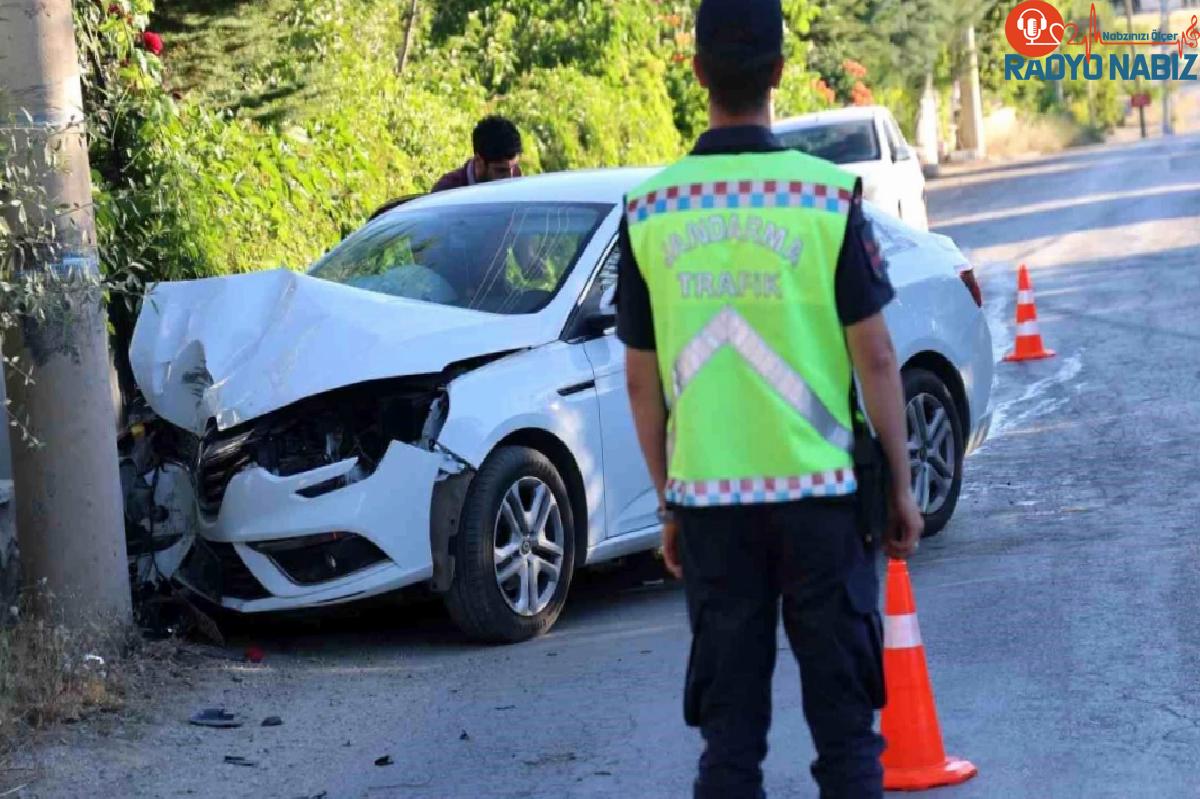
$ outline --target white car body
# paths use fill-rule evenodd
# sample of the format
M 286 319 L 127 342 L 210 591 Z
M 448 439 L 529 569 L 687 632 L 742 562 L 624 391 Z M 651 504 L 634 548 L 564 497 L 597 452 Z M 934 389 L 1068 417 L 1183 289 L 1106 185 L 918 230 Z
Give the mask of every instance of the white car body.
M 625 389 L 623 347 L 611 329 L 582 337 L 575 322 L 615 276 L 615 244 L 624 193 L 652 172 L 632 169 L 552 174 L 430 195 L 388 212 L 381 220 L 419 210 L 504 202 L 603 203 L 610 208 L 550 304 L 534 314 L 504 316 L 401 299 L 284 270 L 156 285 L 143 307 L 130 351 L 138 385 L 155 413 L 186 436 L 227 435 L 252 422 L 337 390 L 417 375 L 436 375 L 454 364 L 469 363 L 445 379 L 448 409 L 434 437 L 420 445 L 392 440 L 373 474 L 311 498 L 299 493 L 352 473 L 356 462 L 347 459 L 282 477 L 248 460 L 229 476 L 218 510 L 194 515 L 194 534 L 208 545 L 219 545 L 221 568 L 252 577 L 262 590 L 213 594 L 181 572 L 178 578 L 227 608 L 247 612 L 302 608 L 368 597 L 433 579 L 440 563 L 438 526 L 446 511 L 439 493 L 458 475 L 476 471 L 500 444 L 516 440 L 551 449 L 568 484 L 577 487 L 576 564 L 591 564 L 658 546 L 657 500 L 639 449 Z M 991 414 L 992 352 L 987 323 L 955 274 L 962 255 L 948 242 L 880 218 L 877 230 L 898 296 L 885 312 L 901 360 L 941 369 L 955 389 L 972 450 L 986 437 Z M 319 584 L 300 584 L 255 545 L 330 532 L 350 532 L 371 541 L 386 556 L 368 567 Z M 190 535 L 173 550 L 177 564 L 195 542 Z
M 863 181 L 864 197 L 885 212 L 894 214 L 919 231 L 929 230 L 925 200 L 925 179 L 914 149 L 908 144 L 889 109 L 879 106 L 856 106 L 840 109 L 813 113 L 775 122 L 773 131 L 788 144 L 816 130 L 833 129 L 867 135 L 861 146 L 827 151 L 830 159 L 846 170 L 860 177 Z

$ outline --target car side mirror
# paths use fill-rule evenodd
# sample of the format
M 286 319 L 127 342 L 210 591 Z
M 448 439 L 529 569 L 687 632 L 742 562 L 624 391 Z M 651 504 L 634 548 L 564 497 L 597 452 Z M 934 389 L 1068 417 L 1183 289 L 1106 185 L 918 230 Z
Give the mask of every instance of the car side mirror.
M 914 152 L 911 146 L 902 143 L 893 154 L 893 158 L 895 162 L 911 160 L 914 156 Z
M 614 283 L 603 291 L 596 309 L 589 315 L 586 321 L 588 330 L 593 334 L 601 334 L 614 326 L 616 322 L 616 308 L 615 304 L 616 292 L 616 287 Z

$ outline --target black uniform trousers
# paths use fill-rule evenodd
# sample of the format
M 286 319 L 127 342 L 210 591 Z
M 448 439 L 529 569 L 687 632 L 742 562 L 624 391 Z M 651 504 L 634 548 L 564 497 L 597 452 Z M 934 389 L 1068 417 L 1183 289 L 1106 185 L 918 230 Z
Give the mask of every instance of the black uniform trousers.
M 694 789 L 696 799 L 735 799 L 764 797 L 761 764 L 766 755 L 771 713 L 771 681 L 776 658 L 778 621 L 781 605 L 785 631 L 800 668 L 804 712 L 818 753 L 811 769 L 823 799 L 869 799 L 882 796 L 881 737 L 873 729 L 874 711 L 884 705 L 881 622 L 878 611 L 878 583 L 873 550 L 864 547 L 853 499 L 814 499 L 788 503 L 680 510 L 681 544 L 688 609 L 693 636 L 684 695 L 685 722 L 701 729 L 705 744 Z

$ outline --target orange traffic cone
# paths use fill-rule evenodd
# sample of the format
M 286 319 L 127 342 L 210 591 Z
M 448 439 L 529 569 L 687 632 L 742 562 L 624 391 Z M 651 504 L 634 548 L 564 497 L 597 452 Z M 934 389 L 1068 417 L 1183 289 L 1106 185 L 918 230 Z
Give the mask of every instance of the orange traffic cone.
M 884 769 L 884 789 L 889 790 L 920 790 L 961 783 L 976 775 L 977 768 L 968 761 L 947 756 L 944 750 L 907 568 L 903 561 L 891 560 L 888 567 L 884 641 L 884 672 L 888 700 L 882 714 L 881 731 L 888 744 L 880 760 Z
M 1018 276 L 1018 296 L 1016 314 L 1017 325 L 1015 347 L 1014 351 L 1005 357 L 1004 361 L 1015 362 L 1044 359 L 1055 356 L 1054 351 L 1045 348 L 1040 335 L 1032 286 L 1026 264 L 1020 264 Z

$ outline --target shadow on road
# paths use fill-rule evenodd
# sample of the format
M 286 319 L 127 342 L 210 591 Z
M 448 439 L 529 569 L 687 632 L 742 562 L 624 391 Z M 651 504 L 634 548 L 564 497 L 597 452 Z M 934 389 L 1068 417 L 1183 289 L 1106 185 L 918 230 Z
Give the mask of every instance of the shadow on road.
M 1149 293 L 1143 298 L 1125 291 L 1124 300 L 1135 305 L 1138 313 L 1131 314 L 1116 310 L 1090 307 L 1078 301 L 1089 288 L 1093 293 L 1127 276 L 1131 267 L 1185 272 L 1195 269 L 1197 253 L 1194 247 L 1178 247 L 1135 256 L 1118 256 L 1075 261 L 1057 265 L 1042 278 L 1042 285 L 1050 289 L 1038 294 L 1039 310 L 1044 318 L 1078 324 L 1091 335 L 1133 339 L 1141 342 L 1144 347 L 1152 347 L 1154 337 L 1174 338 L 1187 342 L 1200 342 L 1200 335 L 1166 326 L 1171 323 L 1185 324 L 1194 317 L 1195 309 L 1189 298 L 1165 293 Z
M 411 592 L 310 611 L 251 615 L 221 614 L 217 619 L 230 647 L 239 650 L 253 643 L 275 652 L 305 656 L 351 652 L 369 655 L 374 652 L 393 652 L 397 649 L 434 651 L 446 654 L 478 651 L 481 645 L 465 637 L 452 623 L 440 599 L 426 592 Z M 649 554 L 630 557 L 616 564 L 575 573 L 566 606 L 553 631 L 559 633 L 624 619 L 631 606 L 652 597 L 682 593 L 681 585 L 665 577 L 660 563 Z

